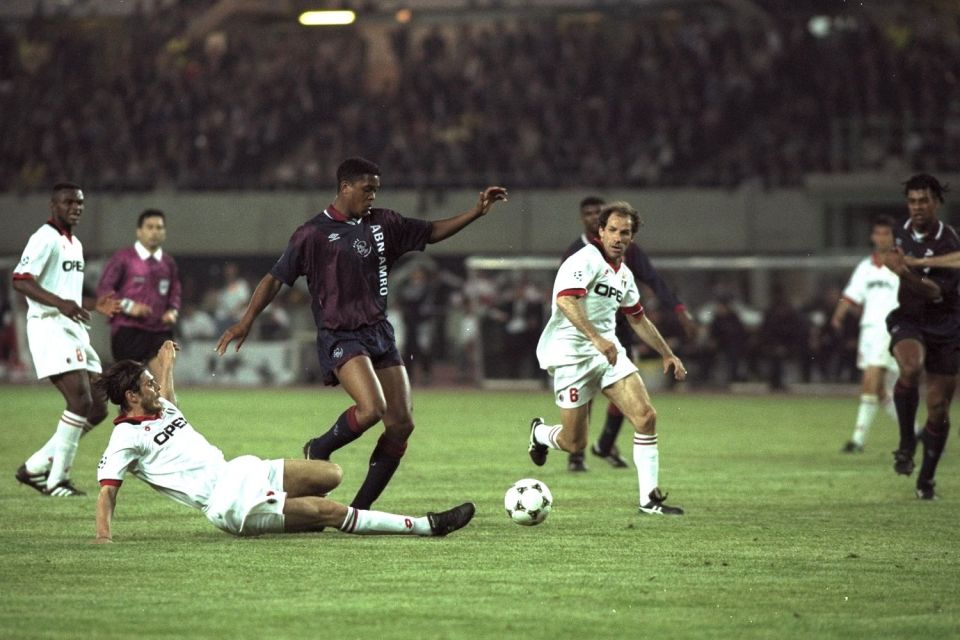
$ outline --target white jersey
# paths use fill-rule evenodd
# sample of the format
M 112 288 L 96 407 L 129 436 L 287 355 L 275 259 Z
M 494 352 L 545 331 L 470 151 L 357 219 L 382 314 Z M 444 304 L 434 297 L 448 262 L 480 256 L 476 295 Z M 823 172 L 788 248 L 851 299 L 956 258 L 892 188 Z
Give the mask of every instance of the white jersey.
M 862 259 L 855 269 L 843 293 L 843 297 L 849 302 L 862 308 L 860 326 L 886 326 L 886 316 L 899 305 L 897 299 L 900 278 L 873 256 Z
M 122 416 L 117 419 L 108 445 L 98 466 L 98 480 L 101 485 L 119 486 L 128 471 L 162 493 L 183 504 L 202 510 L 209 504 L 211 494 L 226 464 L 222 451 L 211 444 L 189 424 L 176 406 L 161 397 L 162 411 L 157 416 L 137 417 Z
M 580 296 L 587 318 L 603 337 L 618 344 L 615 333 L 616 321 L 616 312 L 620 309 L 631 315 L 640 316 L 643 312 L 635 279 L 629 268 L 622 264 L 617 268 L 606 261 L 599 247 L 592 243 L 573 254 L 561 264 L 554 283 L 551 316 L 541 335 L 537 348 L 537 355 L 542 368 L 574 364 L 597 355 L 597 350 L 586 336 L 572 324 L 563 312 L 558 308 L 557 299 L 562 296 L 571 295 Z
M 71 300 L 82 307 L 84 260 L 82 244 L 76 236 L 58 229 L 52 223 L 48 222 L 35 232 L 28 241 L 19 263 L 15 268 L 13 274 L 14 279 L 32 278 L 44 289 L 66 300 Z M 27 317 L 49 316 L 60 312 L 55 308 L 41 303 L 27 297 L 28 307 Z

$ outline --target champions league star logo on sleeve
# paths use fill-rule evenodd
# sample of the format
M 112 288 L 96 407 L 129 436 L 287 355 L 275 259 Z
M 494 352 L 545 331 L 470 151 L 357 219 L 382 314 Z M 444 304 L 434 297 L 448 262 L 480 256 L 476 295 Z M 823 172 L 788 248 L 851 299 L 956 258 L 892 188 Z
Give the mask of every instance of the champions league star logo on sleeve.
M 578 282 L 583 280 L 583 271 L 579 270 L 578 270 L 573 273 L 573 278 L 578 281 Z

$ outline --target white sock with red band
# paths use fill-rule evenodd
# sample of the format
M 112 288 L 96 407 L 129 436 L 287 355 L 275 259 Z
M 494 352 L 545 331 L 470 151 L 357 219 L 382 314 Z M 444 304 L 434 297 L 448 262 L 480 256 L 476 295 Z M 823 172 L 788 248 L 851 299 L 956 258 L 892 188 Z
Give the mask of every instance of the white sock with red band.
M 406 516 L 377 511 L 359 509 L 348 507 L 346 516 L 342 524 L 338 528 L 345 533 L 358 534 L 410 534 L 424 536 L 430 536 L 432 532 L 427 518 Z
M 61 482 L 69 478 L 69 471 L 75 459 L 79 440 L 86 422 L 85 418 L 68 411 L 64 411 L 58 424 L 57 430 L 53 439 L 54 443 L 53 457 L 47 482 L 47 490 L 52 489 Z
M 534 427 L 534 439 L 537 443 L 545 445 L 553 449 L 559 450 L 561 448 L 557 443 L 556 437 L 562 429 L 562 425 L 550 425 L 542 424 Z
M 647 434 L 634 433 L 633 459 L 638 473 L 640 504 L 644 506 L 649 500 L 649 494 L 658 487 L 659 464 L 659 458 L 657 434 Z

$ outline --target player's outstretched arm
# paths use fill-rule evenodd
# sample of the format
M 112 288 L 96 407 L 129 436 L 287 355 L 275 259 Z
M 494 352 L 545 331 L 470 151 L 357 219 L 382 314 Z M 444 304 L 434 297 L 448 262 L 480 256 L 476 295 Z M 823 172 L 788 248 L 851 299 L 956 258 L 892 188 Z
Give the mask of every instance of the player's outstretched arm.
M 116 503 L 116 498 L 119 487 L 110 485 L 105 485 L 100 487 L 96 508 L 96 537 L 90 542 L 95 544 L 112 543 L 112 532 L 111 525 Z
M 916 258 L 909 256 L 903 256 L 907 266 L 914 267 L 954 268 L 960 270 L 960 252 L 953 252 L 951 253 L 935 256 Z
M 480 195 L 477 205 L 472 208 L 453 217 L 433 222 L 431 234 L 428 243 L 432 244 L 447 239 L 461 230 L 476 219 L 487 214 L 496 202 L 507 202 L 507 189 L 497 186 L 492 186 L 486 188 Z
M 241 320 L 226 330 L 221 336 L 215 349 L 218 354 L 222 356 L 232 341 L 237 340 L 235 351 L 239 351 L 247 336 L 253 323 L 258 316 L 274 298 L 284 284 L 268 272 L 261 280 L 254 292 Z
M 160 396 L 177 406 L 177 402 L 174 384 L 174 367 L 176 356 L 179 346 L 174 342 L 170 340 L 166 340 L 159 350 L 156 359 L 158 369 L 156 373 L 157 380 L 161 386 Z
M 663 370 L 666 375 L 672 366 L 675 379 L 681 381 L 686 378 L 687 372 L 680 358 L 675 355 L 669 345 L 664 339 L 658 330 L 645 314 L 639 318 L 629 315 L 628 319 L 635 333 L 648 345 L 661 355 L 663 362 Z
M 597 350 L 606 357 L 607 361 L 612 365 L 616 364 L 618 353 L 617 345 L 599 334 L 594 325 L 590 322 L 579 296 L 569 295 L 557 297 L 557 305 L 560 310 L 574 326 L 589 339 Z

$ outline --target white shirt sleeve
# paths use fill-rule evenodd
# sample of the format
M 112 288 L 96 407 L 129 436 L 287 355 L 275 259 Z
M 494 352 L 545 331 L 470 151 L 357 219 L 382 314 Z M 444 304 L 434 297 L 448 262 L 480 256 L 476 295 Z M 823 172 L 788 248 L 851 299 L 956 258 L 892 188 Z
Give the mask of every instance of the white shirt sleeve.
M 43 227 L 31 236 L 24 250 L 20 261 L 14 270 L 14 274 L 30 274 L 37 278 L 41 275 L 49 259 L 53 246 L 50 235 L 45 233 Z
M 855 269 L 846 287 L 843 292 L 843 297 L 860 306 L 864 304 L 867 292 L 869 259 L 860 262 Z
M 98 481 L 101 485 L 106 481 L 122 482 L 130 465 L 140 459 L 142 453 L 136 433 L 133 429 L 126 428 L 121 424 L 114 428 L 108 445 L 98 465 Z
M 555 278 L 554 291 L 554 298 L 565 292 L 569 295 L 582 295 L 586 293 L 597 275 L 596 271 L 587 251 L 580 250 L 562 263 Z

